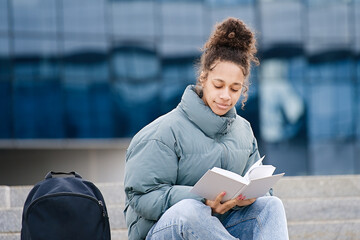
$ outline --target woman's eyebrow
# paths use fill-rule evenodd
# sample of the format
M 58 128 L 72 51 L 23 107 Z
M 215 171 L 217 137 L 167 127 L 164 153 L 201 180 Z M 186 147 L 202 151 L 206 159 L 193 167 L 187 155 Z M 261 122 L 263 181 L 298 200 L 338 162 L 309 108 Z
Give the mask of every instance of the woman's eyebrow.
M 224 80 L 219 78 L 216 78 L 212 80 L 223 82 L 224 82 Z
M 223 83 L 224 82 L 225 82 L 223 79 L 217 78 L 215 78 L 211 80 L 216 81 Z M 234 85 L 242 87 L 243 85 L 243 84 L 239 82 L 235 82 L 230 85 Z
M 236 82 L 234 83 L 233 84 L 233 85 L 237 85 L 242 87 L 244 85 L 242 83 Z

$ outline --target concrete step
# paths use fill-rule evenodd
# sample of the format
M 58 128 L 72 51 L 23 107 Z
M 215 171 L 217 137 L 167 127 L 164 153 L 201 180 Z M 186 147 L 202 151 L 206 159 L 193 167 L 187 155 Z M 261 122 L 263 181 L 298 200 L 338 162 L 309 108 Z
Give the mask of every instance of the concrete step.
M 360 219 L 360 197 L 351 197 L 343 198 L 338 197 L 338 198 L 327 199 L 317 198 L 295 199 L 285 199 L 283 200 L 287 216 L 288 222 L 325 221 L 350 221 L 354 219 Z M 16 208 L 0 209 L 0 232 L 16 232 L 20 231 L 21 227 L 22 207 L 18 207 Z M 111 228 L 115 230 L 125 229 L 126 225 L 123 213 L 124 205 L 109 205 L 108 209 Z
M 10 206 L 10 192 L 11 188 L 7 186 L 0 186 L 0 208 L 9 208 Z
M 111 233 L 111 239 L 114 240 L 127 240 L 127 230 L 125 229 L 121 230 L 112 230 Z M 19 240 L 20 238 L 20 233 L 18 232 L 14 233 L 0 233 L 0 240 Z
M 332 198 L 317 198 L 287 199 L 283 199 L 284 206 L 286 211 L 288 221 L 315 221 L 338 220 L 343 220 L 360 219 L 360 197 L 336 197 Z
M 7 209 L 0 209 L 0 233 L 8 233 L 19 232 L 21 228 L 22 210 L 22 208 L 11 208 Z
M 274 194 L 282 199 L 285 207 L 289 226 L 290 239 L 327 239 L 360 239 L 360 176 L 356 175 L 350 176 L 318 176 L 296 177 L 285 177 L 278 182 L 274 188 Z M 20 239 L 19 234 L 21 227 L 21 222 L 22 208 L 26 198 L 32 186 L 16 186 L 12 187 L 4 186 L 0 186 L 0 240 Z M 127 231 L 123 213 L 125 197 L 122 183 L 98 183 L 97 185 L 104 196 L 108 208 L 111 228 L 112 228 L 112 239 L 116 239 L 123 240 L 127 239 Z
M 274 194 L 282 199 L 289 198 L 311 198 L 315 197 L 320 198 L 343 197 L 353 197 L 360 196 L 360 175 L 342 175 L 340 176 L 312 176 L 290 177 L 284 177 L 273 187 Z
M 0 208 L 23 207 L 28 194 L 33 186 L 11 186 L 13 187 L 5 186 L 0 186 Z M 125 198 L 124 187 L 122 183 L 101 183 L 96 185 L 102 193 L 105 199 L 106 205 L 125 205 Z
M 360 196 L 360 175 L 346 175 L 344 176 L 317 176 L 295 177 L 283 177 L 274 187 L 274 194 L 282 199 L 293 198 L 311 198 L 315 197 L 319 198 L 340 197 L 353 197 Z M 32 187 L 33 186 L 14 186 L 10 187 L 6 186 L 0 186 L 0 208 L 17 207 L 22 207 L 28 194 Z M 107 205 L 115 205 L 124 204 L 125 200 L 124 188 L 122 183 L 98 183 L 96 185 L 102 193 L 105 199 Z
M 20 233 L 0 233 L 0 240 L 19 240 L 20 238 Z
M 360 219 L 352 219 L 354 220 L 349 220 L 315 221 L 308 221 L 302 222 L 298 221 L 292 222 L 288 222 L 289 236 L 290 240 L 341 240 L 355 240 L 360 239 Z
M 0 233 L 7 233 L 20 232 L 21 230 L 22 212 L 22 208 L 18 207 L 14 208 L 4 209 L 0 209 Z M 124 205 L 109 205 L 111 206 L 107 206 L 111 230 L 121 230 L 126 229 L 126 225 L 124 215 L 123 216 Z

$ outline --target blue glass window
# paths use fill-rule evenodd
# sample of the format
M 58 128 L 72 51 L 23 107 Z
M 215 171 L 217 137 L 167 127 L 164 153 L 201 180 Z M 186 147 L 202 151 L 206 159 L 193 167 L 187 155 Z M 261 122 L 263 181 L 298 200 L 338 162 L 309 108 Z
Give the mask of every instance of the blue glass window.
M 132 46 L 120 45 L 114 49 L 112 55 L 113 71 L 116 79 L 121 79 L 129 81 L 152 81 L 153 78 L 159 80 L 160 68 L 160 63 L 159 59 L 155 50 L 150 48 L 138 46 Z
M 360 52 L 360 30 L 359 31 L 358 29 L 360 29 L 360 5 L 360 1 L 354 1 L 354 3 L 353 4 L 355 13 L 351 23 L 352 23 L 352 29 L 357 29 L 356 31 L 351 33 L 355 35 L 355 43 L 353 47 L 353 50 L 357 53 L 359 54 Z
M 64 59 L 64 75 L 63 81 L 65 101 L 65 113 L 67 136 L 73 138 L 109 138 L 114 136 L 114 130 L 113 111 L 111 97 L 109 74 L 109 67 L 106 53 L 92 52 L 87 51 L 82 53 L 76 52 L 72 54 L 68 54 Z
M 11 76 L 11 68 L 9 51 L 10 49 L 9 42 L 9 38 L 0 36 L 0 59 L 2 60 L 3 64 L 0 64 L 0 79 L 9 79 Z
M 222 1 L 215 1 L 219 4 L 211 4 L 206 11 L 206 15 L 209 19 L 205 22 L 204 43 L 213 30 L 214 24 L 218 23 L 229 17 L 229 16 L 239 18 L 253 30 L 257 30 L 255 15 L 255 5 L 249 3 L 253 1 L 235 1 L 238 2 L 234 5 L 230 4 L 221 4 Z
M 0 138 L 11 138 L 12 136 L 12 89 L 11 78 L 12 66 L 11 61 L 9 57 L 9 42 L 7 38 L 0 38 L 0 122 L 1 120 L 0 129 Z
M 0 0 L 0 33 L 3 32 L 7 32 L 8 30 L 8 1 L 6 0 Z
M 54 59 L 47 59 L 36 57 L 18 57 L 15 62 L 14 100 L 15 137 L 22 138 L 55 138 L 64 137 L 62 117 L 62 109 L 61 86 L 58 71 L 58 62 Z
M 106 32 L 106 28 L 105 17 L 105 1 L 91 0 L 79 0 L 75 1 L 71 0 L 63 0 L 63 19 L 64 29 L 66 37 L 77 38 L 86 34 L 93 37 L 92 41 L 96 37 L 103 37 Z
M 322 84 L 313 84 L 310 91 L 311 95 L 309 110 L 309 134 L 311 139 L 329 139 L 336 135 L 336 111 L 333 110 L 336 107 L 336 103 L 333 97 L 336 96 L 336 85 L 329 83 L 324 83 Z
M 116 108 L 115 108 L 118 127 L 117 132 L 123 136 L 132 136 L 148 123 L 160 115 L 159 86 L 160 88 L 160 63 L 156 52 L 154 49 L 138 46 L 131 46 L 121 45 L 114 49 L 111 57 L 115 83 L 114 87 Z
M 347 59 L 344 60 L 330 61 L 314 63 L 310 62 L 308 71 L 309 71 L 310 88 L 309 105 L 309 114 L 308 118 L 309 124 L 309 135 L 311 139 L 316 140 L 338 138 L 348 138 L 352 137 L 355 118 L 355 108 L 354 101 L 356 93 L 354 91 L 355 87 L 353 79 L 354 66 L 351 60 Z
M 306 92 L 306 82 L 305 84 L 307 65 L 306 58 L 302 55 L 289 59 L 288 60 L 288 78 L 291 83 L 294 87 L 295 91 L 304 99 L 305 99 L 307 93 Z
M 266 2 L 264 1 L 260 3 L 261 19 L 261 38 L 262 48 L 268 48 L 274 45 L 285 44 L 295 44 L 300 45 L 303 39 L 302 16 L 302 3 L 299 1 L 290 1 L 278 0 L 276 1 Z
M 57 27 L 56 0 L 28 0 L 26 1 L 12 1 L 14 14 L 14 28 L 15 32 L 24 32 L 49 33 L 53 34 L 57 32 Z
M 209 5 L 212 6 L 216 7 L 231 6 L 235 6 L 241 4 L 252 4 L 256 1 L 252 0 L 205 0 L 204 2 Z M 231 15 L 230 15 L 228 16 L 233 16 Z
M 358 56 L 356 62 L 357 71 L 356 74 L 356 79 L 355 81 L 357 86 L 356 89 L 357 89 L 355 97 L 355 101 L 356 107 L 355 111 L 357 115 L 356 116 L 356 132 L 358 142 L 360 139 L 360 56 Z
M 308 163 L 304 160 L 308 157 L 307 153 L 306 132 L 306 112 L 307 110 L 304 97 L 300 91 L 303 87 L 302 70 L 304 70 L 304 58 L 300 55 L 295 56 L 270 57 L 263 60 L 260 66 L 259 83 L 259 102 L 260 130 L 262 142 L 267 156 L 267 162 L 276 165 L 280 171 L 285 171 L 290 175 L 301 175 L 307 172 L 308 168 Z
M 330 51 L 336 49 L 348 49 L 351 43 L 352 33 L 351 25 L 349 21 L 352 9 L 351 9 L 349 4 L 345 1 L 321 1 L 315 2 L 309 1 L 310 5 L 308 9 L 308 17 L 307 21 L 309 22 L 307 29 L 308 33 L 307 46 L 308 51 L 312 54 L 325 51 Z
M 63 51 L 63 55 L 68 56 L 66 55 L 70 55 L 78 53 L 91 52 L 95 52 L 103 54 L 107 53 L 109 49 L 109 44 L 106 39 L 105 37 L 100 37 L 96 39 L 88 38 L 84 36 L 78 38 L 80 39 L 76 40 L 75 40 L 69 36 L 66 36 L 63 43 L 64 48 Z
M 162 40 L 160 43 L 160 51 L 163 56 L 192 56 L 199 53 L 199 49 L 203 44 L 205 40 L 204 27 L 204 8 L 202 2 L 196 1 L 183 2 L 181 1 L 163 1 L 161 3 L 160 18 L 162 23 L 163 23 L 160 36 Z
M 109 4 L 109 14 L 111 17 L 111 27 L 113 36 L 117 39 L 146 39 L 151 42 L 155 42 L 156 33 L 161 27 L 159 23 L 156 23 L 156 1 L 114 1 Z
M 296 85 L 291 83 L 295 80 L 290 80 L 289 75 L 289 62 L 285 59 L 268 59 L 262 62 L 261 69 L 261 78 L 259 96 L 260 94 L 260 117 L 262 138 L 266 141 L 274 143 L 284 141 L 292 138 L 298 134 L 305 114 L 305 106 L 303 98 L 296 89 Z
M 175 108 L 180 101 L 183 93 L 187 85 L 192 84 L 196 84 L 195 63 L 196 57 L 189 57 L 185 58 L 173 58 L 163 59 L 162 64 L 162 78 L 161 93 L 162 108 L 161 110 L 163 114 Z
M 114 86 L 115 96 L 115 105 L 117 129 L 116 128 L 117 133 L 124 137 L 132 137 L 143 127 L 152 121 L 160 115 L 159 86 L 160 86 L 158 81 L 148 82 L 125 82 L 117 81 Z
M 56 42 L 38 39 L 32 41 L 28 41 L 24 39 L 15 39 L 15 44 L 14 87 L 14 129 L 15 137 L 20 138 L 59 138 L 64 137 L 62 102 L 61 87 L 59 71 L 59 62 L 56 54 L 57 50 Z

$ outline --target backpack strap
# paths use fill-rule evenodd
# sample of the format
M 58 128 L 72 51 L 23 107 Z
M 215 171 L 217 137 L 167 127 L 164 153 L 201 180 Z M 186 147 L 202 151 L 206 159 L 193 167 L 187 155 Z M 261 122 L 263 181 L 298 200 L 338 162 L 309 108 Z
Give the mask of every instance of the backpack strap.
M 58 172 L 50 171 L 45 177 L 45 179 L 53 178 L 54 175 L 74 175 L 74 177 L 81 178 L 82 178 L 81 175 L 74 171 L 70 172 Z

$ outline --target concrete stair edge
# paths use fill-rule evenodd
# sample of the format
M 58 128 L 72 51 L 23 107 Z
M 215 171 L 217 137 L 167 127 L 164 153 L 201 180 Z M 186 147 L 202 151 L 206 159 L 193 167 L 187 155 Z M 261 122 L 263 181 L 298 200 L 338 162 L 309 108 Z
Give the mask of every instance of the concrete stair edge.
M 274 187 L 274 194 L 280 198 L 283 202 L 285 207 L 288 220 L 289 233 L 291 240 L 305 239 L 318 239 L 322 240 L 329 239 L 360 239 L 360 175 L 338 175 L 336 176 L 319 176 L 283 177 Z M 0 240 L 8 240 L 19 239 L 19 234 L 21 227 L 22 207 L 29 192 L 33 186 L 0 186 Z M 95 183 L 104 196 L 109 213 L 110 223 L 112 230 L 112 239 L 117 239 L 122 240 L 127 239 L 127 233 L 125 221 L 123 213 L 125 198 L 123 183 L 117 182 L 115 183 Z
M 360 196 L 360 175 L 338 175 L 334 176 L 312 176 L 292 177 L 286 176 L 281 179 L 273 188 L 275 195 L 282 199 L 293 198 L 299 198 L 320 197 L 327 198 L 340 196 L 345 197 Z M 22 207 L 29 192 L 33 186 L 0 186 L 0 208 L 11 207 Z M 120 182 L 116 183 L 95 183 L 102 193 L 105 199 L 106 204 L 109 205 L 124 204 L 125 200 L 125 196 L 123 183 Z
M 281 198 L 296 198 L 317 197 L 321 197 L 325 198 L 341 196 L 342 197 L 360 196 L 360 175 L 332 175 L 328 176 L 309 176 L 283 177 L 273 188 L 275 195 Z
M 127 230 L 125 229 L 121 229 L 123 230 L 111 230 L 111 239 L 114 240 L 126 240 L 127 238 Z M 20 232 L 12 233 L 1 233 L 0 231 L 0 240 L 19 240 L 20 238 Z

